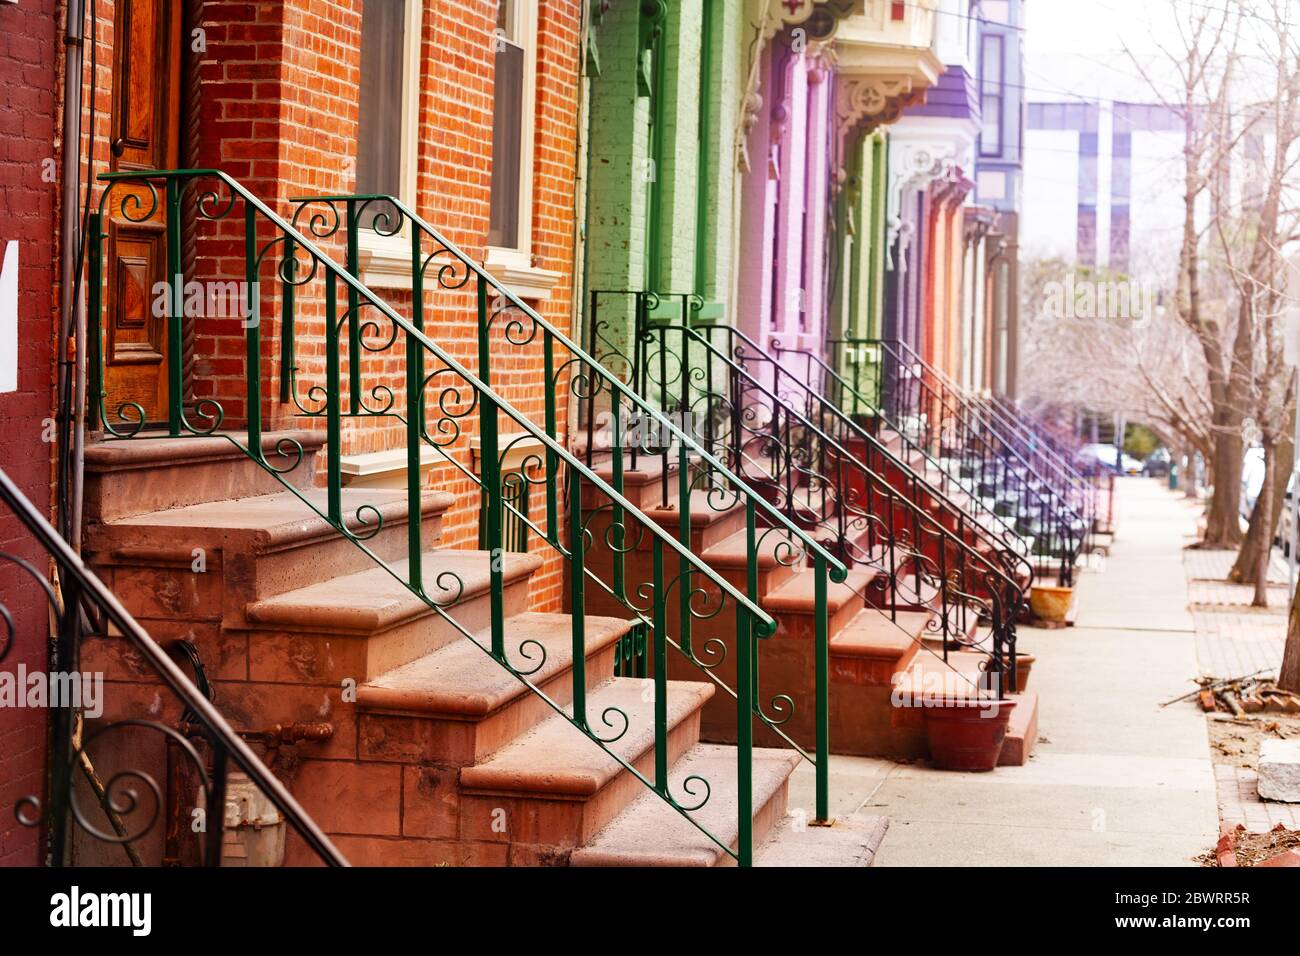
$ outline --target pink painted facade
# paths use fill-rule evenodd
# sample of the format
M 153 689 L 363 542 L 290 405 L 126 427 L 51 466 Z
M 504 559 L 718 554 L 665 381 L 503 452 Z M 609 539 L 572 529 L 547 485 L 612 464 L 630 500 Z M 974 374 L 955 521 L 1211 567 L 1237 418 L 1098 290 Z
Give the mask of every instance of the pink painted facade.
M 784 347 L 818 350 L 825 335 L 825 320 L 828 310 L 828 263 L 832 225 L 831 205 L 833 124 L 832 119 L 832 67 L 824 57 L 805 49 L 796 52 L 785 37 L 777 37 L 763 55 L 760 92 L 763 104 L 749 135 L 748 151 L 754 166 L 744 183 L 738 327 L 765 347 L 776 341 Z

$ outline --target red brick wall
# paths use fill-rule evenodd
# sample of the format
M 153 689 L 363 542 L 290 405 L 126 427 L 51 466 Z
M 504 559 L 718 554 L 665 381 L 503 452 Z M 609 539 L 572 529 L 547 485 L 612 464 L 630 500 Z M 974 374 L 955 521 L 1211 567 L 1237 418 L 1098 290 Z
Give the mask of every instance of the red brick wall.
M 46 160 L 58 158 L 55 150 L 58 67 L 61 57 L 60 5 L 54 0 L 27 0 L 17 5 L 0 5 L 0 167 L 0 255 L 6 242 L 17 239 L 19 258 L 19 390 L 0 396 L 0 465 L 35 504 L 46 509 L 51 499 L 51 445 L 42 440 L 46 420 L 52 415 L 52 355 L 58 183 L 45 181 Z M 20 709 L 0 709 L 0 866 L 38 862 L 38 832 L 15 824 L 13 806 L 21 796 L 43 793 L 45 712 Z M 16 639 L 0 668 L 13 673 L 21 663 L 31 670 L 46 670 L 48 629 L 43 594 L 37 585 L 7 562 L 0 562 L 0 602 L 14 617 Z M 44 571 L 45 555 L 4 506 L 0 506 L 0 549 L 17 554 Z M 0 643 L 6 637 L 0 624 Z
M 194 164 L 225 169 L 286 219 L 294 212 L 290 196 L 354 191 L 362 0 L 285 0 L 281 3 L 191 0 L 208 46 L 197 65 L 200 88 L 199 146 Z M 496 0 L 425 0 L 416 209 L 475 261 L 482 261 L 487 233 L 492 150 L 493 34 Z M 562 329 L 568 330 L 572 289 L 574 182 L 581 1 L 548 0 L 540 4 L 532 250 L 538 267 L 559 272 L 562 278 L 539 310 Z M 194 396 L 219 400 L 230 426 L 246 422 L 244 332 L 233 319 L 197 319 Z M 436 265 L 426 273 L 425 328 L 436 343 L 473 372 L 478 372 L 473 288 L 433 290 Z M 263 422 L 269 426 L 324 427 L 324 420 L 294 417 L 297 407 L 279 403 L 280 302 L 269 256 L 262 277 Z M 324 384 L 323 282 L 315 279 L 296 293 L 295 347 L 299 402 L 315 410 L 321 403 L 307 400 L 310 387 Z M 539 426 L 544 421 L 540 337 L 528 347 L 507 347 L 498 333 L 492 385 Z M 203 224 L 196 243 L 196 277 L 242 278 L 243 211 L 237 206 L 225 221 Z M 471 481 L 448 465 L 435 471 L 433 484 L 457 494 L 462 504 L 447 516 L 444 543 L 474 548 L 479 527 L 478 491 Z M 362 355 L 365 399 L 374 406 L 376 385 L 391 389 L 396 410 L 405 410 L 404 339 L 399 336 L 391 349 Z M 404 426 L 394 418 L 344 419 L 342 452 L 352 454 L 405 446 Z M 558 556 L 542 547 L 548 562 L 533 580 L 539 607 L 559 608 L 562 577 Z M 458 463 L 470 467 L 470 443 L 478 431 L 477 411 L 461 419 L 462 432 L 452 449 Z M 411 315 L 410 293 L 376 290 L 399 313 Z M 341 231 L 318 244 L 342 264 Z M 544 527 L 543 491 L 532 494 L 532 518 Z M 362 309 L 362 319 L 381 322 L 381 339 L 391 331 L 375 309 Z M 503 415 L 499 430 L 504 434 L 522 430 Z M 112 0 L 100 0 L 101 15 L 111 22 Z M 566 419 L 563 393 L 557 402 L 560 428 Z M 346 292 L 339 286 L 339 312 L 346 307 Z

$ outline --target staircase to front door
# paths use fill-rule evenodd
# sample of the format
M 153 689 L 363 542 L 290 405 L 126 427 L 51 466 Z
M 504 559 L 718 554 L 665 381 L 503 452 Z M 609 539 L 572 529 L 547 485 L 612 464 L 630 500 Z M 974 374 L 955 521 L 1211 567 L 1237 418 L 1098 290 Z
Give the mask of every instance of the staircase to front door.
M 219 400 L 185 398 L 179 385 L 182 335 L 171 336 L 166 430 L 148 431 L 143 410 L 126 399 L 105 406 L 100 336 L 91 336 L 92 416 L 106 438 L 88 451 L 87 548 L 126 604 L 161 633 L 192 642 L 218 702 L 240 726 L 267 738 L 308 720 L 328 723 L 331 733 L 269 750 L 302 802 L 354 863 L 784 863 L 810 839 L 785 824 L 788 780 L 797 763 L 811 763 L 813 850 L 827 860 L 866 863 L 881 832 L 877 823 L 853 817 L 830 824 L 827 733 L 829 588 L 849 574 L 843 563 L 667 420 L 683 457 L 708 467 L 715 483 L 705 494 L 730 494 L 752 541 L 760 527 L 786 536 L 810 562 L 814 654 L 803 657 L 814 695 L 812 743 L 794 748 L 755 697 L 775 622 L 752 587 L 739 587 L 700 558 L 685 509 L 676 534 L 653 522 L 627 495 L 617 454 L 608 481 L 569 453 L 562 438 L 563 394 L 603 390 L 614 415 L 657 413 L 405 207 L 391 202 L 413 237 L 411 315 L 399 313 L 321 249 L 341 227 L 353 239 L 370 197 L 306 201 L 300 231 L 222 173 L 199 170 L 107 175 L 105 201 L 120 182 L 151 196 L 166 212 L 168 250 L 178 251 L 182 220 L 203 240 L 208 225 L 243 226 L 243 266 L 250 288 L 278 293 L 279 335 L 262 339 L 272 303 L 254 290 L 243 318 L 245 422 L 229 422 Z M 405 441 L 407 485 L 394 490 L 344 485 L 341 454 L 343 427 L 386 417 Z M 424 333 L 426 290 L 470 311 L 478 373 Z M 708 616 L 721 627 L 709 644 L 728 659 L 729 681 L 690 650 L 696 595 L 706 589 L 717 598 Z M 150 709 L 154 697 L 107 638 L 101 651 L 123 709 Z M 734 746 L 700 743 L 701 714 L 714 698 L 729 702 Z M 102 212 L 91 220 L 91 323 L 101 328 Z M 303 432 L 265 429 L 267 390 L 276 379 Z M 509 371 L 542 368 L 541 382 L 516 382 L 515 394 L 537 399 L 539 423 L 494 387 Z M 537 604 L 537 575 L 548 560 L 562 566 L 566 600 Z M 441 546 L 444 528 L 464 525 L 467 512 L 486 549 Z M 633 527 L 644 535 L 655 565 L 643 576 L 624 559 Z M 603 532 L 595 534 L 580 504 L 593 492 L 609 500 Z M 430 491 L 420 480 L 426 447 L 440 455 L 445 482 Z M 538 495 L 506 496 L 509 464 Z M 506 551 L 505 523 L 523 529 L 529 551 Z M 629 646 L 641 646 L 655 666 L 639 671 L 623 659 Z M 755 747 L 754 729 L 775 730 L 781 748 Z M 762 570 L 753 546 L 740 564 L 747 582 Z M 588 592 L 608 596 L 612 613 L 590 613 Z M 323 319 L 319 339 L 306 336 L 303 313 Z M 169 297 L 166 322 L 178 327 L 180 296 Z M 168 274 L 186 275 L 178 253 Z

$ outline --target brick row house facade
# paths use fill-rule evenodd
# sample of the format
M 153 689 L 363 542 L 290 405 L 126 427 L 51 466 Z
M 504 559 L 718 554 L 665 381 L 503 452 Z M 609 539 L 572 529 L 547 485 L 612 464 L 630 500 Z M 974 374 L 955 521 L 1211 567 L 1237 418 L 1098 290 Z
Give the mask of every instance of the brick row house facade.
M 0 112 L 5 132 L 0 171 L 0 251 L 4 252 L 0 286 L 0 441 L 4 469 L 26 496 L 46 510 L 51 505 L 53 477 L 49 422 L 54 412 L 54 327 L 56 286 L 54 266 L 58 189 L 55 145 L 57 130 L 59 24 L 55 0 L 6 8 L 0 69 L 6 78 Z M 47 614 L 40 585 L 10 563 L 0 568 L 0 603 L 7 612 L 2 646 L 10 647 L 4 663 L 6 670 L 42 670 L 48 665 Z M 46 714 L 38 709 L 0 707 L 0 798 L 8 807 L 44 784 L 46 741 Z M 32 865 L 40 859 L 38 833 L 22 827 L 8 813 L 0 823 L 0 865 Z M 11 513 L 0 514 L 0 548 L 38 566 L 44 562 L 40 551 Z
M 0 6 L 10 113 L 25 131 L 5 159 L 5 229 L 19 244 L 17 390 L 0 395 L 6 469 L 42 511 L 74 524 L 85 561 L 261 758 L 336 850 L 354 863 L 427 865 L 640 864 L 870 862 L 886 822 L 827 802 L 829 752 L 918 757 L 939 753 L 922 708 L 899 709 L 893 692 L 948 679 L 993 699 L 1005 718 L 991 762 L 1023 762 L 1036 737 L 1037 699 L 1017 683 L 1014 626 L 1035 573 L 1025 556 L 1035 529 L 988 504 L 950 440 L 917 445 L 915 422 L 943 421 L 945 397 L 900 401 L 914 380 L 952 383 L 954 402 L 1014 387 L 1014 273 L 1005 263 L 1017 189 L 993 190 L 1019 159 L 1009 134 L 975 160 L 985 108 L 1015 110 L 1004 61 L 991 87 L 980 35 L 1017 25 L 1019 4 L 872 0 L 276 0 L 91 0 L 85 25 L 79 189 L 61 192 L 31 161 L 51 153 L 65 97 L 52 44 L 37 77 L 24 38 L 44 50 L 63 28 L 54 5 Z M 296 816 L 237 771 L 212 790 L 217 750 L 208 717 L 168 693 L 127 639 L 91 615 L 77 645 L 83 670 L 105 675 L 104 711 L 84 721 L 97 767 L 130 764 L 159 782 L 159 821 L 123 846 L 78 823 L 63 836 L 50 815 L 0 830 L 0 857 L 31 864 L 49 852 L 79 864 L 194 863 L 216 848 L 177 823 L 223 799 L 225 857 L 252 865 L 312 863 L 321 849 Z M 85 310 L 86 442 L 69 467 L 35 427 L 68 412 L 52 387 L 59 336 L 60 197 L 89 195 L 80 305 Z M 73 752 L 37 715 L 0 711 L 0 797 L 61 808 L 58 763 Z M 17 640 L 2 665 L 47 666 L 39 589 L 0 577 Z M 800 759 L 816 765 L 816 805 L 796 807 L 787 782 Z M 70 799 L 94 806 L 90 776 L 73 774 Z M 810 838 L 790 819 L 835 820 Z M 952 473 L 939 481 L 921 459 L 930 454 Z

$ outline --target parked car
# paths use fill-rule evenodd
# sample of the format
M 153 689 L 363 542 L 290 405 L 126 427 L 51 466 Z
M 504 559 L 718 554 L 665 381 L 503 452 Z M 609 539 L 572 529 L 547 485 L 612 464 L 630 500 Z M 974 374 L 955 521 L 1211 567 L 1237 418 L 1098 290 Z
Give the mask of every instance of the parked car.
M 1279 547 L 1285 556 L 1290 557 L 1292 547 L 1300 543 L 1300 529 L 1292 529 L 1292 504 L 1295 487 L 1294 474 L 1286 491 L 1284 506 L 1279 521 L 1277 533 L 1274 539 L 1274 546 Z
M 1240 513 L 1243 522 L 1247 522 L 1262 489 L 1264 474 L 1264 457 L 1262 448 L 1251 448 L 1246 451 L 1243 458 L 1242 491 Z M 1300 529 L 1292 530 L 1291 504 L 1295 490 L 1295 478 L 1294 473 L 1288 483 L 1283 510 L 1280 516 L 1274 545 L 1281 548 L 1285 554 L 1289 556 L 1292 543 L 1300 540 Z
M 1172 459 L 1168 449 L 1158 448 L 1151 453 L 1144 461 L 1142 467 L 1142 473 L 1149 477 L 1168 477 L 1171 467 Z
M 1076 457 L 1080 464 L 1099 464 L 1113 471 L 1118 471 L 1130 475 L 1138 475 L 1142 473 L 1142 462 L 1126 454 L 1121 453 L 1115 445 L 1102 443 L 1091 443 L 1082 447 Z

